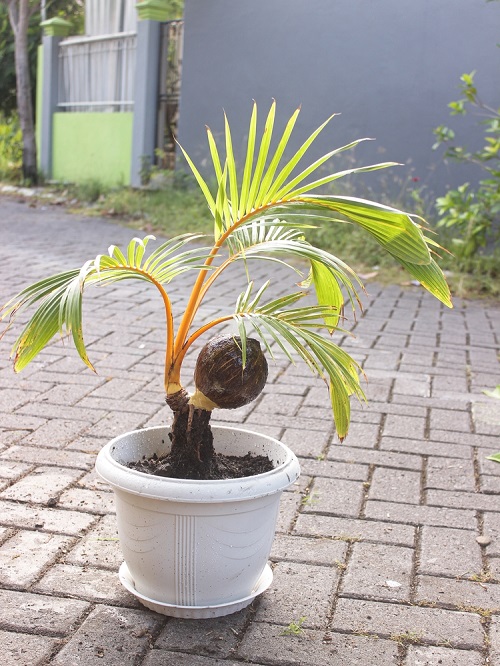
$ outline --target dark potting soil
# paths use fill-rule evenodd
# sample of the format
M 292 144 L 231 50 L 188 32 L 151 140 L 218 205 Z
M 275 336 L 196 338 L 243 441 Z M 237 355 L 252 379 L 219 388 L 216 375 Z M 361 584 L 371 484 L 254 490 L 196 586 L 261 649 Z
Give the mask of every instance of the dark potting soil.
M 179 461 L 172 461 L 169 453 L 159 458 L 155 453 L 151 458 L 128 463 L 127 467 L 144 473 L 171 478 L 184 479 L 210 480 L 231 479 L 257 475 L 274 469 L 273 463 L 267 456 L 255 455 L 249 453 L 244 456 L 232 456 L 216 453 L 213 463 L 202 477 L 187 466 L 179 465 Z

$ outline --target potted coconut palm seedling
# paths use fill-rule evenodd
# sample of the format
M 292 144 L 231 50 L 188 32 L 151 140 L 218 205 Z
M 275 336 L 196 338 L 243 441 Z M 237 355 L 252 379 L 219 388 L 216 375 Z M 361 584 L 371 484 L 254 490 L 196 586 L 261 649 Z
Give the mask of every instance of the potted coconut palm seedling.
M 183 152 L 213 216 L 213 238 L 202 247 L 199 235 L 187 234 L 160 243 L 151 251 L 152 236 L 132 240 L 124 251 L 114 246 L 78 268 L 46 278 L 24 289 L 1 309 L 8 328 L 28 308 L 35 307 L 12 349 L 15 371 L 21 371 L 57 334 L 71 336 L 82 361 L 93 369 L 85 346 L 82 323 L 82 297 L 88 287 L 130 280 L 149 282 L 158 292 L 159 314 L 163 312 L 166 329 L 164 379 L 166 400 L 173 412 L 173 424 L 125 433 L 106 445 L 97 456 L 96 470 L 115 490 L 119 537 L 125 560 L 119 571 L 122 583 L 148 607 L 170 616 L 203 618 L 227 614 L 243 608 L 270 585 L 273 574 L 267 563 L 274 535 L 280 495 L 300 475 L 297 459 L 285 445 L 269 437 L 238 429 L 209 426 L 213 409 L 239 407 L 257 398 L 267 379 L 267 359 L 276 354 L 305 362 L 312 372 L 325 380 L 330 397 L 336 430 L 341 441 L 348 434 L 351 396 L 363 400 L 360 365 L 335 343 L 331 334 L 342 328 L 344 306 L 358 307 L 362 285 L 358 276 L 342 259 L 306 241 L 311 225 L 341 223 L 358 225 L 373 237 L 433 295 L 451 308 L 449 288 L 432 255 L 433 246 L 419 217 L 371 201 L 333 194 L 317 194 L 318 189 L 346 175 L 389 167 L 389 162 L 328 174 L 323 167 L 328 160 L 359 143 L 355 141 L 301 167 L 307 151 L 328 121 L 316 130 L 291 157 L 283 159 L 299 112 L 294 113 L 271 147 L 276 110 L 273 102 L 261 134 L 257 130 L 257 107 L 251 113 L 245 157 L 239 170 L 235 160 L 229 123 L 225 120 L 225 147 L 221 151 L 209 129 L 208 140 L 216 183 L 212 191 L 187 154 Z M 224 315 L 200 323 L 195 318 L 211 288 L 225 279 L 229 267 L 241 264 L 241 286 Z M 291 268 L 294 287 L 288 295 L 268 296 L 268 284 L 254 284 L 251 278 L 253 261 L 266 259 Z M 194 372 L 195 391 L 189 395 L 183 385 L 182 367 L 188 351 L 204 342 Z M 169 293 L 170 283 L 191 279 L 192 290 L 179 312 L 174 311 Z M 217 335 L 217 326 L 233 321 L 235 335 Z M 300 303 L 309 291 L 315 299 Z M 297 287 L 297 271 L 304 273 Z

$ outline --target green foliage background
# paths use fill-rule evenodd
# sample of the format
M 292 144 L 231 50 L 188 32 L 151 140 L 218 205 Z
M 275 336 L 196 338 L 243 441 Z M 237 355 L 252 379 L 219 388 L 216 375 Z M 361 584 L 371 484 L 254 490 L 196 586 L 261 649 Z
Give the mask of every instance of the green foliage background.
M 0 113 L 8 117 L 16 110 L 16 82 L 14 56 L 14 36 L 9 21 L 7 6 L 2 3 L 0 7 Z M 52 17 L 59 15 L 73 23 L 74 27 L 73 34 L 83 33 L 84 19 L 83 7 L 78 0 L 49 0 L 46 4 L 47 16 Z M 36 68 L 37 48 L 41 41 L 41 30 L 40 26 L 41 18 L 40 11 L 36 11 L 31 19 L 28 34 L 30 67 L 33 101 L 34 103 L 36 76 Z

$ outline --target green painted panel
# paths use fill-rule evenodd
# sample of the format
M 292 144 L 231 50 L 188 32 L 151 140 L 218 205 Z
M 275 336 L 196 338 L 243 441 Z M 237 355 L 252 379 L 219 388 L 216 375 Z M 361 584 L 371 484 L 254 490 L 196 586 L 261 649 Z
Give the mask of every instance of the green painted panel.
M 37 166 L 40 170 L 41 139 L 41 116 L 43 89 L 43 46 L 39 44 L 37 51 L 37 68 L 36 91 L 36 102 L 35 133 L 37 152 Z
M 98 113 L 62 112 L 54 114 L 53 121 L 54 140 L 53 145 L 53 178 L 57 180 L 79 183 L 95 179 L 106 185 L 128 185 L 130 181 L 133 112 L 113 113 Z

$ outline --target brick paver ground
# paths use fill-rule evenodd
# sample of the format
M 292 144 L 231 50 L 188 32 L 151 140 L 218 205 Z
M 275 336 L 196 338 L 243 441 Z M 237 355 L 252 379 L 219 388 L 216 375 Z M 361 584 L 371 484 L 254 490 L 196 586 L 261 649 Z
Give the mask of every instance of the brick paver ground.
M 219 413 L 216 419 L 272 434 L 295 448 L 304 471 L 298 484 L 285 493 L 272 557 L 275 575 L 273 586 L 243 612 L 219 620 L 189 621 L 170 619 L 143 609 L 118 583 L 117 569 L 121 561 L 111 492 L 92 471 L 96 453 L 107 440 L 125 430 L 164 423 L 169 417 L 162 390 L 163 320 L 155 291 L 140 283 L 97 290 L 87 303 L 86 339 L 98 376 L 84 368 L 70 344 L 54 343 L 22 375 L 13 375 L 8 355 L 11 332 L 0 346 L 0 626 L 3 666 L 115 666 L 233 666 L 249 662 L 257 666 L 500 666 L 500 466 L 485 458 L 500 448 L 500 403 L 481 392 L 500 383 L 500 305 L 475 301 L 457 301 L 455 310 L 449 311 L 417 287 L 369 285 L 363 316 L 347 323 L 356 337 L 344 336 L 343 345 L 363 364 L 368 376 L 369 405 L 353 405 L 352 432 L 343 445 L 334 439 L 326 389 L 301 365 L 293 366 L 281 358 L 270 367 L 270 381 L 259 400 L 240 410 Z M 9 198 L 0 200 L 0 302 L 37 277 L 81 264 L 114 243 L 125 244 L 132 232 L 114 222 L 71 216 L 54 206 L 32 206 Z M 204 313 L 216 317 L 234 281 L 228 280 L 206 301 Z M 296 280 L 280 267 L 257 265 L 257 283 L 270 271 L 284 289 Z M 174 303 L 185 297 L 187 287 L 179 280 L 172 289 Z M 303 625 L 297 636 L 283 631 L 293 622 Z

